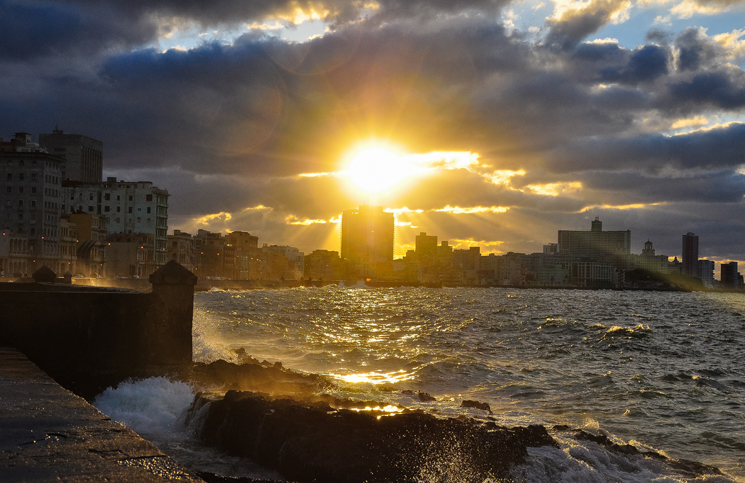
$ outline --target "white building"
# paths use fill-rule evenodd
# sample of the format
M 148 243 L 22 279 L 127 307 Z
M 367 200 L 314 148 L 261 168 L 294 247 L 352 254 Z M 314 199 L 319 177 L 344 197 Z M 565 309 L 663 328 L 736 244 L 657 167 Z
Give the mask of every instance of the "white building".
M 43 265 L 49 266 L 54 271 L 59 270 L 60 248 L 60 228 L 62 205 L 61 172 L 64 159 L 48 154 L 44 148 L 33 142 L 31 134 L 25 133 L 16 133 L 14 139 L 8 142 L 0 142 L 0 227 L 6 233 L 11 233 L 28 240 L 26 249 L 29 257 L 27 268 L 31 273 Z
M 158 188 L 148 181 L 126 182 L 110 177 L 105 181 L 98 183 L 64 182 L 64 212 L 69 213 L 77 213 L 101 214 L 106 217 L 108 233 L 144 233 L 153 234 L 155 238 L 155 264 L 162 267 L 168 260 L 167 250 L 168 237 L 167 233 L 168 203 L 169 192 Z

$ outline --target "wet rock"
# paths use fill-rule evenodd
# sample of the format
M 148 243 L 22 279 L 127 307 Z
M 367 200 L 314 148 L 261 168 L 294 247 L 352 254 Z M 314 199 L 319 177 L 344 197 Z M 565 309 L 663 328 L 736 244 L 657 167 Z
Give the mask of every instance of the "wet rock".
M 473 400 L 463 400 L 460 407 L 470 408 L 474 408 L 483 410 L 491 412 L 490 406 L 486 403 Z
M 436 401 L 437 399 L 425 392 L 420 391 L 416 392 L 412 390 L 404 390 L 400 392 L 403 394 L 409 395 L 413 397 L 417 397 L 421 402 L 427 402 Z
M 244 360 L 249 361 L 242 364 L 235 364 L 222 360 L 218 360 L 208 364 L 194 362 L 189 379 L 200 387 L 218 386 L 225 390 L 247 390 L 271 393 L 279 392 L 296 395 L 311 394 L 317 393 L 319 389 L 334 387 L 332 383 L 322 376 L 314 374 L 304 374 L 284 369 L 279 363 L 266 366 L 247 355 Z
M 594 435 L 583 430 L 578 429 L 574 431 L 576 440 L 588 440 L 596 443 L 616 452 L 628 455 L 640 454 L 637 448 L 629 444 L 624 445 L 620 445 L 611 441 L 605 434 Z
M 322 400 L 312 404 L 284 397 L 273 398 L 248 392 L 229 391 L 223 399 L 211 402 L 199 436 L 205 442 L 234 455 L 248 457 L 263 466 L 277 470 L 286 478 L 301 482 L 320 481 L 332 483 L 379 482 L 418 482 L 426 468 L 445 467 L 451 464 L 467 465 L 475 481 L 505 477 L 510 467 L 525 461 L 528 446 L 558 445 L 542 426 L 508 429 L 485 425 L 472 419 L 443 419 L 418 411 L 409 411 L 390 417 L 381 412 L 338 410 Z

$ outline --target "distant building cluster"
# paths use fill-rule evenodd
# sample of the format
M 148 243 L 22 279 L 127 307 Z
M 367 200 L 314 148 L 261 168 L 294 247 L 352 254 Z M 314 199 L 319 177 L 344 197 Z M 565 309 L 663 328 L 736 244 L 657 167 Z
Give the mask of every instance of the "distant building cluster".
M 589 231 L 558 230 L 557 242 L 544 245 L 542 253 L 527 254 L 510 252 L 500 256 L 494 254 L 482 255 L 478 246 L 465 249 L 453 249 L 446 240 L 438 244 L 437 237 L 423 232 L 416 236 L 415 250 L 409 250 L 404 258 L 396 260 L 392 257 L 394 223 L 392 215 L 384 212 L 381 207 L 364 206 L 356 210 L 346 210 L 342 217 L 342 261 L 352 277 L 407 283 L 455 285 L 541 286 L 610 288 L 633 287 L 635 282 L 626 280 L 626 274 L 639 269 L 663 275 L 676 274 L 700 279 L 704 286 L 713 288 L 715 262 L 698 258 L 698 237 L 691 233 L 683 236 L 683 259 L 670 261 L 667 255 L 656 255 L 652 242 L 648 240 L 640 254 L 631 254 L 631 231 L 603 231 L 602 223 L 597 217 L 592 223 Z M 722 264 L 720 288 L 743 288 L 743 278 L 737 271 L 737 262 Z

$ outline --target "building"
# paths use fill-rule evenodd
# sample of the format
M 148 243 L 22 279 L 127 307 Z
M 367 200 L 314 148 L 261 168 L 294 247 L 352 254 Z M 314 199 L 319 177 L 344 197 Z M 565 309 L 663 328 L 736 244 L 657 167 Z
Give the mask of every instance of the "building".
M 106 217 L 102 215 L 97 215 L 86 213 L 73 213 L 68 215 L 70 222 L 76 225 L 76 231 L 78 239 L 76 252 L 77 262 L 77 271 L 73 272 L 75 274 L 81 274 L 90 277 L 103 277 L 107 276 L 106 254 L 107 242 L 107 233 Z
M 60 256 L 59 267 L 55 272 L 60 276 L 68 272 L 72 275 L 76 273 L 77 265 L 77 251 L 79 243 L 77 229 L 77 225 L 73 222 L 71 222 L 69 216 L 63 216 L 61 220 L 60 229 Z
M 720 282 L 720 287 L 726 289 L 737 289 L 741 288 L 740 283 L 740 279 L 741 277 L 738 271 L 738 262 L 721 263 Z
M 183 232 L 179 230 L 174 230 L 173 235 L 168 235 L 168 259 L 176 261 L 189 271 L 194 272 L 197 258 L 194 238 L 191 234 Z
M 286 246 L 270 245 L 264 244 L 260 252 L 262 267 L 262 279 L 267 280 L 298 280 L 302 278 L 304 273 L 304 253 L 294 247 Z
M 627 268 L 631 242 L 631 231 L 603 231 L 601 222 L 598 217 L 592 222 L 590 231 L 581 231 L 559 230 L 558 235 L 559 254 L 586 258 L 592 260 L 608 262 L 619 268 Z
M 99 141 L 83 135 L 75 134 L 64 134 L 62 130 L 56 129 L 50 134 L 39 133 L 39 144 L 45 148 L 48 152 L 65 160 L 62 170 L 62 180 L 69 180 L 98 183 L 102 181 L 103 154 L 103 143 Z
M 116 233 L 108 235 L 106 239 L 107 265 L 108 275 L 115 277 L 123 277 L 146 278 L 157 270 L 155 259 L 154 235 L 149 233 Z
M 31 251 L 28 236 L 21 235 L 5 230 L 0 233 L 0 276 L 11 277 L 21 277 L 25 274 L 30 274 L 29 265 L 31 258 Z
M 199 277 L 204 278 L 221 278 L 225 276 L 229 277 L 231 275 L 223 273 L 224 265 L 223 258 L 225 253 L 224 248 L 225 242 L 221 234 L 199 229 L 194 239 L 197 261 L 195 270 L 195 274 Z
M 33 142 L 32 137 L 29 133 L 19 132 L 10 142 L 0 142 L 0 228 L 18 240 L 25 239 L 29 257 L 24 272 L 32 272 L 44 265 L 55 271 L 59 270 L 60 258 L 60 232 L 62 205 L 61 171 L 64 160 L 47 152 L 42 146 Z
M 362 206 L 357 209 L 344 210 L 342 218 L 341 258 L 348 261 L 356 274 L 363 277 L 384 278 L 392 273 L 392 266 L 394 247 L 394 215 L 384 211 L 382 207 Z
M 699 276 L 705 287 L 712 288 L 714 284 L 714 278 L 715 262 L 708 260 L 700 259 L 698 262 L 698 268 Z
M 341 280 L 344 276 L 343 264 L 338 252 L 325 250 L 315 250 L 304 257 L 304 277 L 317 280 Z
M 699 277 L 698 268 L 699 242 L 699 237 L 690 232 L 686 233 L 688 234 L 682 236 L 682 274 L 693 277 Z
M 128 182 L 109 177 L 103 182 L 64 181 L 64 212 L 69 213 L 87 213 L 105 216 L 109 234 L 118 233 L 149 233 L 154 235 L 155 247 L 155 264 L 162 267 L 168 260 L 167 248 L 168 244 L 168 191 L 155 187 L 152 182 L 146 181 Z
M 642 269 L 663 274 L 669 273 L 669 268 L 670 264 L 666 255 L 656 255 L 652 242 L 648 240 L 645 244 L 645 247 L 642 251 L 641 255 L 631 254 L 630 259 L 629 268 L 634 269 Z
M 230 277 L 235 280 L 256 280 L 261 278 L 260 256 L 258 246 L 258 237 L 243 231 L 234 231 L 225 236 L 225 252 L 226 256 L 224 273 L 227 277 L 230 272 Z M 231 258 L 229 264 L 227 258 Z

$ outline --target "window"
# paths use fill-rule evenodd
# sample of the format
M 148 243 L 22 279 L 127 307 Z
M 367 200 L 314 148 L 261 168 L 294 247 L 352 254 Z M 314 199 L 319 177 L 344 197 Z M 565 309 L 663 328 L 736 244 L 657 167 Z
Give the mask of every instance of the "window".
M 36 173 L 32 173 L 31 176 L 31 180 L 33 181 L 37 181 L 37 175 Z
M 37 188 L 36 187 L 32 187 L 31 189 L 31 193 L 34 194 L 36 194 L 37 190 Z
M 36 200 L 31 200 L 31 207 L 34 208 L 36 207 Z
M 12 181 L 12 175 L 13 174 L 9 173 L 7 175 L 7 181 Z
M 91 201 L 95 198 L 94 197 L 93 193 L 90 193 L 89 196 L 89 201 Z
M 24 173 L 19 173 L 19 180 L 22 181 L 24 180 Z
M 120 218 L 116 218 L 115 221 L 116 223 L 120 223 Z
M 21 187 L 19 187 L 19 194 L 23 194 L 24 193 L 24 189 L 21 185 Z
M 88 210 L 89 212 L 93 212 L 93 206 L 88 206 Z
M 22 208 L 23 206 L 23 200 L 19 200 L 18 203 L 19 208 Z
M 131 195 L 129 195 L 128 199 L 130 200 L 128 201 L 133 201 L 133 196 Z
M 133 212 L 132 207 L 129 207 L 128 209 L 128 213 L 132 213 Z
M 119 201 L 120 201 L 120 197 L 121 199 L 120 195 L 117 195 L 117 196 L 116 200 Z
M 121 212 L 121 207 L 119 206 L 117 206 L 117 210 L 116 208 L 117 213 Z
M 108 201 L 109 199 L 110 201 L 110 193 L 105 193 L 104 198 L 104 199 Z
M 139 217 L 137 217 L 137 222 L 140 223 L 141 222 L 141 218 Z
M 110 212 L 110 206 L 105 206 L 104 209 L 105 212 Z
M 11 208 L 13 203 L 12 204 L 12 200 L 7 200 L 6 203 L 6 207 Z
M 151 207 L 147 207 L 147 213 L 150 214 L 151 212 Z
M 12 193 L 12 189 L 11 187 L 7 187 L 7 193 Z
M 146 194 L 146 201 L 152 201 L 152 194 L 148 194 L 147 196 Z

